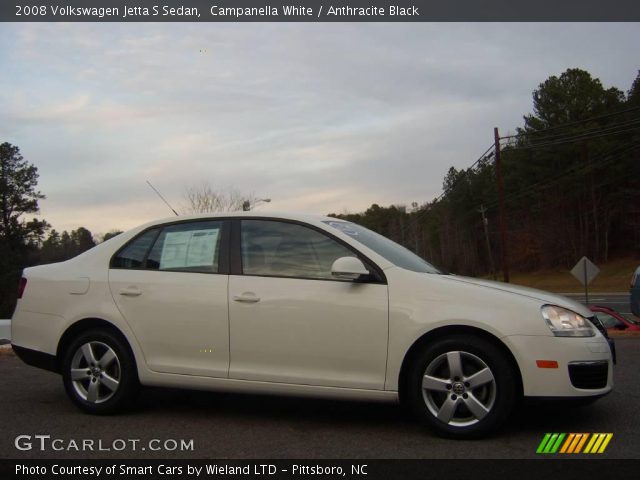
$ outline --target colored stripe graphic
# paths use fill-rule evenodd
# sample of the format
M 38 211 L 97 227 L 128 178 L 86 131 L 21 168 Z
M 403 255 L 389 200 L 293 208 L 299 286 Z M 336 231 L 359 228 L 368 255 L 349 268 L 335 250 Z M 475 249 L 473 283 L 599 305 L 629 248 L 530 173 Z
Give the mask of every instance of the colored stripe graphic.
M 584 453 L 596 454 L 597 453 L 603 453 L 611 439 L 614 434 L 608 433 L 596 433 L 598 434 L 593 434 L 592 438 L 586 448 Z
M 553 433 L 550 438 L 546 445 L 544 451 L 543 449 L 543 453 L 547 454 L 548 453 L 554 453 L 551 450 L 558 436 L 558 434 L 557 433 Z
M 551 453 L 555 454 L 558 450 L 559 449 L 563 439 L 564 439 L 566 434 L 564 433 L 560 433 L 557 438 L 556 442 L 551 449 L 550 452 Z
M 587 434 L 579 433 L 577 433 L 574 440 L 569 448 L 568 452 L 569 454 L 578 453 L 579 449 L 576 452 L 576 448 L 577 450 L 579 444 L 583 444 L 586 439 Z
M 567 439 L 563 445 L 559 453 L 563 454 L 566 453 L 569 447 L 574 440 L 574 439 L 576 435 L 575 433 L 570 433 Z
M 607 433 L 605 439 L 600 447 L 599 451 L 598 452 L 599 454 L 604 453 L 605 450 L 611 440 L 613 436 L 613 434 L 611 433 Z
M 599 434 L 592 434 L 590 439 L 585 448 L 584 454 L 585 453 L 590 453 L 592 447 L 596 441 L 599 437 Z
M 589 436 L 589 434 L 585 433 L 583 433 L 573 453 L 576 454 L 580 453 L 583 447 Z
M 543 453 L 543 451 L 548 441 L 552 434 L 551 433 L 547 433 L 539 445 L 536 451 L 536 453 Z
M 589 454 L 602 454 L 606 449 L 613 436 L 613 433 L 571 433 L 567 434 L 563 433 L 546 433 L 538 447 L 535 453 L 544 454 L 578 454 L 582 453 Z
M 566 435 L 565 433 L 547 433 L 544 437 L 542 441 L 537 448 L 536 453 L 551 454 L 555 454 L 561 446 L 562 442 Z

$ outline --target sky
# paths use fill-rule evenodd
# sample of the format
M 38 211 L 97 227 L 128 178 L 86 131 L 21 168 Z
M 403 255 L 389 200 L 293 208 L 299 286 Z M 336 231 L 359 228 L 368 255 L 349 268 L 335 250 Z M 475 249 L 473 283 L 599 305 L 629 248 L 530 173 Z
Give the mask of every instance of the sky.
M 606 86 L 628 91 L 640 68 L 640 25 L 636 23 L 606 24 L 528 23 L 415 23 L 411 24 L 357 23 L 166 24 L 24 23 L 3 25 L 0 29 L 0 141 L 18 145 L 24 158 L 38 167 L 40 191 L 45 195 L 39 215 L 59 231 L 86 227 L 96 235 L 115 229 L 123 230 L 173 214 L 145 183 L 148 179 L 178 211 L 185 205 L 184 190 L 208 182 L 217 192 L 232 190 L 273 201 L 255 207 L 263 211 L 289 211 L 325 214 L 363 211 L 373 203 L 405 205 L 430 201 L 441 193 L 442 180 L 449 167 L 466 168 L 492 144 L 494 126 L 503 134 L 513 133 L 532 108 L 531 92 L 550 76 L 574 67 L 586 69 Z

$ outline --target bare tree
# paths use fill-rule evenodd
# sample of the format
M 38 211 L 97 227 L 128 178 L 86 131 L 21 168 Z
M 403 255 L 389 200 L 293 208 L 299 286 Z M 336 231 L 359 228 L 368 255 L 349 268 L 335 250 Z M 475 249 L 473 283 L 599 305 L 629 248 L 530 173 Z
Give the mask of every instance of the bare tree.
M 234 188 L 230 188 L 225 191 L 215 191 L 207 181 L 204 181 L 198 185 L 185 188 L 183 195 L 184 203 L 180 209 L 185 213 L 205 213 L 231 211 L 237 211 L 242 210 L 242 206 L 245 201 L 253 202 L 255 196 L 243 194 Z

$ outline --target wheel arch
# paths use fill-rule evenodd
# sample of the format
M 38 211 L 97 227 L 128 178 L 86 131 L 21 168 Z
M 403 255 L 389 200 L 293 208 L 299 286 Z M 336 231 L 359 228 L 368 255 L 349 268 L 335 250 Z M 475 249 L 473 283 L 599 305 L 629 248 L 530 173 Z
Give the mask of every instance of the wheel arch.
M 480 328 L 464 325 L 451 325 L 437 328 L 425 333 L 415 341 L 407 351 L 402 362 L 399 375 L 398 388 L 399 401 L 403 402 L 407 396 L 408 382 L 410 367 L 421 349 L 430 343 L 449 336 L 456 335 L 467 335 L 482 338 L 490 342 L 500 349 L 509 360 L 511 366 L 517 374 L 518 383 L 518 391 L 521 398 L 523 394 L 523 385 L 522 374 L 518 365 L 516 358 L 506 344 L 493 334 Z
M 58 371 L 62 371 L 62 363 L 66 349 L 75 338 L 82 333 L 90 330 L 97 329 L 107 330 L 120 338 L 123 342 L 132 358 L 136 364 L 137 371 L 137 363 L 135 354 L 127 337 L 117 326 L 110 322 L 100 318 L 85 318 L 75 322 L 67 328 L 61 336 L 56 351 L 56 360 Z

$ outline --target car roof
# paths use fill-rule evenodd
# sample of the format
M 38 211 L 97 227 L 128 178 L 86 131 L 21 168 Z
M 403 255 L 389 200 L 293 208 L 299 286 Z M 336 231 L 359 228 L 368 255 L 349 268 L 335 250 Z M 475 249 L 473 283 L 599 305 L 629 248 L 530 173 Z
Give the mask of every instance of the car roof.
M 152 221 L 146 224 L 146 226 L 179 221 L 195 220 L 211 218 L 237 218 L 246 217 L 250 218 L 285 219 L 313 223 L 327 221 L 345 221 L 334 217 L 329 217 L 325 215 L 315 214 L 308 214 L 289 212 L 274 212 L 244 211 L 234 211 L 232 212 L 215 212 L 192 214 L 167 217 Z

